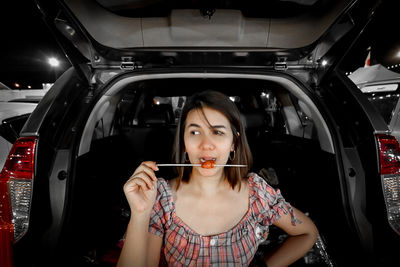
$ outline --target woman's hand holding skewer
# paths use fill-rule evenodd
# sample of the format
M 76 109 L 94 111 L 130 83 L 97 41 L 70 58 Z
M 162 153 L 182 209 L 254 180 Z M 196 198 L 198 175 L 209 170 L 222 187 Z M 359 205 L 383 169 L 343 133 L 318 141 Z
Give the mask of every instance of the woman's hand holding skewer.
M 141 163 L 130 178 L 125 184 L 123 188 L 126 197 L 128 202 L 131 209 L 131 214 L 135 216 L 144 214 L 149 215 L 155 202 L 157 191 L 157 178 L 154 172 L 158 170 L 156 163 L 151 161 L 146 161 Z

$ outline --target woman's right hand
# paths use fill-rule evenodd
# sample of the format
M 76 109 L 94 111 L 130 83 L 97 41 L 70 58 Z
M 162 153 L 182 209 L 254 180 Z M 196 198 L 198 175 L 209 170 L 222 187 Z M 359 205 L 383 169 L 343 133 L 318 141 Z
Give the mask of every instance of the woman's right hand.
M 144 214 L 149 215 L 154 205 L 157 193 L 157 178 L 154 172 L 158 170 L 156 163 L 151 161 L 145 161 L 140 164 L 133 174 L 125 184 L 123 188 L 132 213 L 132 215 L 139 215 Z

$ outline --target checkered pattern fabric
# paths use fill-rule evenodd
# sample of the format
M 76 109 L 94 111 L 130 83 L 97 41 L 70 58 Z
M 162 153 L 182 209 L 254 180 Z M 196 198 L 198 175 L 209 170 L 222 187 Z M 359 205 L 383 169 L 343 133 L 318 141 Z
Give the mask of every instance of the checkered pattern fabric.
M 268 236 L 269 232 L 269 226 L 279 219 L 282 214 L 290 213 L 294 226 L 298 221 L 294 216 L 292 207 L 284 199 L 279 190 L 274 189 L 255 173 L 251 173 L 247 176 L 250 190 L 250 203 L 249 208 L 246 214 L 236 226 L 227 232 L 209 236 L 204 236 L 197 233 L 188 226 L 176 215 L 171 188 L 166 180 L 159 178 L 158 183 L 158 194 L 150 219 L 149 232 L 163 237 L 164 240 L 163 251 L 168 266 L 248 266 L 255 254 L 257 250 L 258 245 L 264 241 Z

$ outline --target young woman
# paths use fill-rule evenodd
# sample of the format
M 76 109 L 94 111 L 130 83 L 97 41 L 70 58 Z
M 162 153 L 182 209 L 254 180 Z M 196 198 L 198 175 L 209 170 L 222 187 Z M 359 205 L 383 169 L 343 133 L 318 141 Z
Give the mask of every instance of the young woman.
M 183 108 L 176 135 L 174 156 L 176 163 L 190 163 L 204 165 L 178 167 L 178 177 L 167 181 L 156 177 L 155 173 L 158 169 L 156 162 L 147 161 L 141 164 L 124 186 L 124 192 L 131 209 L 131 217 L 127 229 L 125 242 L 119 258 L 118 266 L 158 266 L 161 254 L 169 266 L 248 266 L 256 253 L 258 245 L 268 237 L 269 226 L 273 224 L 285 231 L 289 236 L 282 245 L 273 252 L 266 255 L 263 260 L 268 267 L 289 265 L 305 255 L 314 244 L 318 236 L 318 232 L 314 224 L 308 217 L 285 201 L 279 190 L 275 190 L 256 174 L 248 172 L 252 162 L 251 155 L 238 110 L 233 102 L 224 94 L 214 91 L 204 91 L 191 96 Z M 210 166 L 204 167 L 205 160 L 217 165 L 234 164 L 242 164 L 248 167 Z

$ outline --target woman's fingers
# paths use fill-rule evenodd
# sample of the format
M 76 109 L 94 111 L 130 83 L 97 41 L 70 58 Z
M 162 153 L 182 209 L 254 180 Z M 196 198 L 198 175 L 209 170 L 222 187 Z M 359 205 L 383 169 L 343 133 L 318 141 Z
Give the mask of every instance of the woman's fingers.
M 154 171 L 158 171 L 158 168 L 155 162 L 149 161 L 144 161 L 146 162 L 142 162 L 140 166 L 136 169 L 133 175 L 134 176 L 142 172 L 144 172 L 152 179 L 150 180 L 156 181 L 157 179 L 156 175 L 155 175 Z
M 147 187 L 148 189 L 152 189 L 154 186 L 152 182 L 152 178 L 144 171 L 142 171 L 142 172 L 134 174 L 128 181 L 127 183 L 131 184 L 133 186 L 137 184 L 138 185 L 143 187 L 143 188 Z
M 155 171 L 158 171 L 159 169 L 156 163 L 157 162 L 151 161 L 144 161 L 142 164 L 150 168 Z
M 143 171 L 147 173 L 154 182 L 155 180 L 156 182 L 157 178 L 154 172 L 155 170 L 152 168 L 155 167 L 150 165 L 144 164 L 143 165 Z M 157 167 L 156 164 L 155 166 Z
M 151 184 L 150 186 L 149 183 L 144 180 L 141 179 L 141 178 L 137 178 L 134 180 L 135 184 L 140 186 L 144 189 L 147 188 L 145 189 L 151 190 L 152 188 Z
M 143 212 L 150 211 L 154 204 L 155 199 L 157 194 L 157 179 L 154 171 L 158 169 L 155 162 L 143 162 L 136 169 L 132 176 L 128 179 L 123 188 L 126 198 L 131 208 L 135 213 L 140 214 L 144 214 Z

